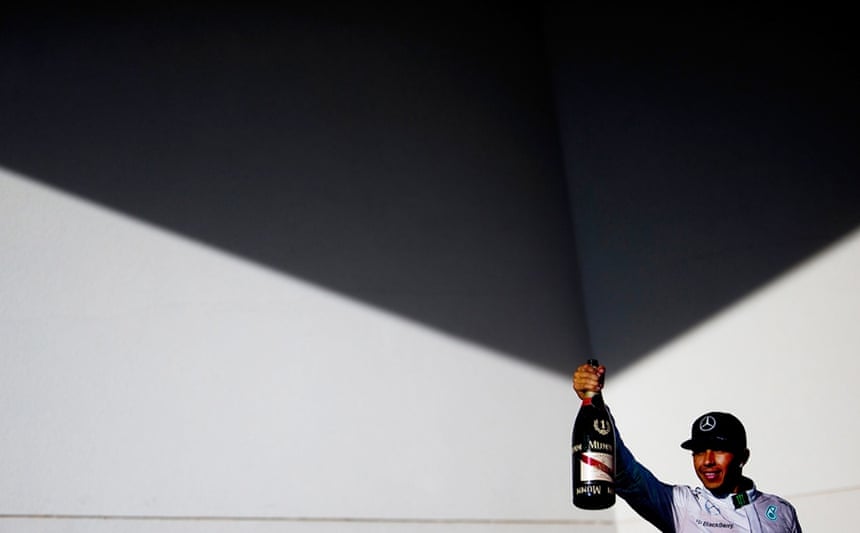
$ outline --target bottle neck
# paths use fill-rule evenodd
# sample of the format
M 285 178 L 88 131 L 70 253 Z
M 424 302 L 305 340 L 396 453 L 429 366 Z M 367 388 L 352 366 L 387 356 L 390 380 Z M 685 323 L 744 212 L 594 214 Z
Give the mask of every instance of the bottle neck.
M 597 392 L 585 392 L 582 401 L 582 406 L 595 405 L 602 405 L 603 401 L 601 393 Z

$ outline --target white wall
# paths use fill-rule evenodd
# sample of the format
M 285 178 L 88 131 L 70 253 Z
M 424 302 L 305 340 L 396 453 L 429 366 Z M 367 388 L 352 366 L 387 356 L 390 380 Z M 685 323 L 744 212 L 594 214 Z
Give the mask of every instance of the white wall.
M 578 514 L 569 503 L 569 430 L 576 408 L 565 373 L 586 347 L 568 208 L 537 14 L 531 7 L 399 6 L 383 9 L 321 5 L 282 8 L 147 8 L 136 12 L 15 10 L 0 33 L 0 116 L 0 166 L 0 239 L 0 406 L 3 423 L 0 433 L 0 528 L 21 531 L 69 530 L 438 531 L 556 531 L 579 523 L 598 532 L 611 528 L 611 515 Z
M 0 176 L 0 337 L 2 344 L 0 455 L 0 529 L 14 531 L 459 531 L 516 531 L 611 530 L 611 514 L 578 513 L 569 503 L 569 428 L 576 409 L 567 378 L 470 344 L 148 226 L 4 171 Z
M 6 531 L 353 531 L 499 531 L 564 531 L 609 531 L 615 515 L 621 532 L 650 530 L 621 503 L 613 512 L 593 514 L 574 511 L 568 503 L 568 428 L 576 407 L 566 379 L 228 256 L 4 172 L 0 178 L 0 261 L 0 335 L 3 345 L 0 499 L 4 502 L 0 525 Z M 678 447 L 694 417 L 709 409 L 735 411 L 747 425 L 753 457 L 745 470 L 764 490 L 778 493 L 794 503 L 807 531 L 840 528 L 842 509 L 858 501 L 857 468 L 851 461 L 859 402 L 852 385 L 858 370 L 856 316 L 860 315 L 860 236 L 853 234 L 722 313 L 609 379 L 606 394 L 627 441 L 639 458 L 668 482 L 696 484 L 687 454 Z

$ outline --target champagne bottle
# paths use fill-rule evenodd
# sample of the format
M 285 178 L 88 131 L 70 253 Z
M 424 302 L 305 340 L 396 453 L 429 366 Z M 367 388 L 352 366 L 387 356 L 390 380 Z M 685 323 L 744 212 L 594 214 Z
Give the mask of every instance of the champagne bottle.
M 574 424 L 572 435 L 572 474 L 573 504 L 577 507 L 585 509 L 604 509 L 612 506 L 615 502 L 614 482 L 615 450 L 615 431 L 610 417 L 600 393 L 587 393 L 581 405 Z M 597 368 L 597 360 L 589 359 L 588 364 Z

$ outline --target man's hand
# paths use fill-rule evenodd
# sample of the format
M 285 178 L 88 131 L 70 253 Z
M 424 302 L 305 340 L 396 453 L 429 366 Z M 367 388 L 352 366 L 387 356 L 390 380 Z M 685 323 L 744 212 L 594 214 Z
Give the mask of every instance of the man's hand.
M 573 376 L 573 387 L 576 393 L 581 400 L 585 399 L 591 393 L 596 393 L 601 391 L 603 387 L 603 376 L 605 373 L 606 368 L 602 365 L 595 367 L 588 364 L 583 364 L 577 368 Z

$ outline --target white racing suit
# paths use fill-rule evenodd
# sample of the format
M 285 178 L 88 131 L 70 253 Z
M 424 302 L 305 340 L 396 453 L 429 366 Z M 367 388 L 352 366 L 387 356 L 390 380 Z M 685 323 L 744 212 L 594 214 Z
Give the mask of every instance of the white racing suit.
M 715 532 L 786 533 L 801 533 L 795 510 L 789 502 L 777 496 L 758 491 L 751 480 L 747 480 L 751 488 L 744 492 L 723 497 L 717 497 L 705 488 L 677 485 L 671 485 L 661 482 L 646 468 L 637 461 L 622 440 L 620 435 L 616 430 L 616 454 L 617 458 L 615 488 L 617 495 L 623 499 L 640 515 L 665 533 Z

